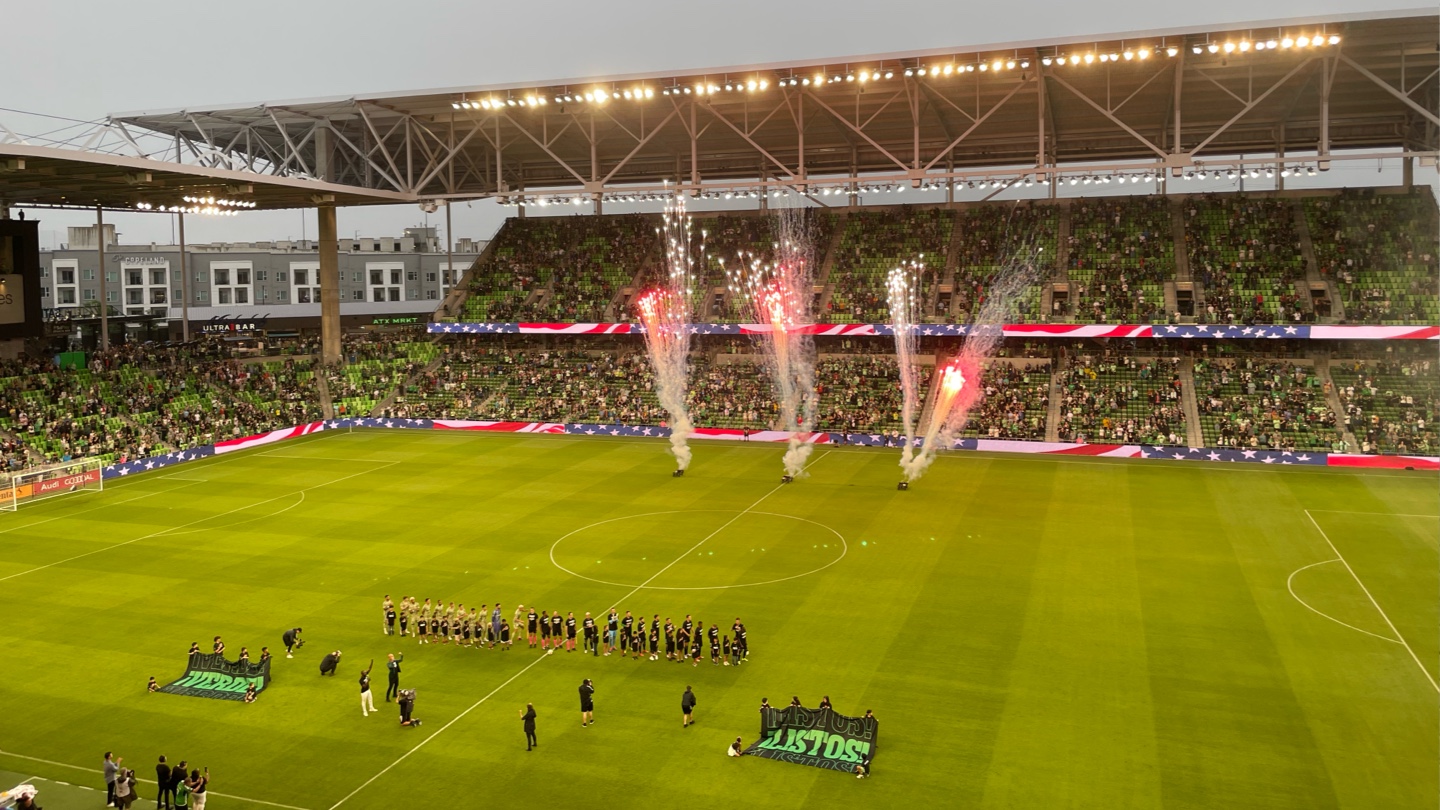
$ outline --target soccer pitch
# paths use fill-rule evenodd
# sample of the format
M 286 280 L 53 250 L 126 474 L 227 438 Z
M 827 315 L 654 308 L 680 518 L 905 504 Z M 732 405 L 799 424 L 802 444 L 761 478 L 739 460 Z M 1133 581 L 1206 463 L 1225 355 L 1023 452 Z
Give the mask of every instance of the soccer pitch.
M 1434 808 L 1437 802 L 1437 582 L 1440 502 L 1433 474 L 950 453 L 907 492 L 896 492 L 896 451 L 817 447 L 808 478 L 781 486 L 781 446 L 700 442 L 688 475 L 673 479 L 664 442 L 399 430 L 326 433 L 176 467 L 0 516 L 0 590 L 9 620 L 0 625 L 6 673 L 0 680 L 0 770 L 100 787 L 101 754 L 113 749 L 144 779 L 160 754 L 211 768 L 212 808 L 569 807 L 904 807 Z M 516 608 L 516 603 L 603 617 L 609 607 L 728 627 L 742 616 L 753 652 L 740 668 L 531 651 L 521 638 L 509 652 L 426 645 L 381 635 L 384 594 Z M 813 708 L 827 694 L 842 715 L 873 709 L 881 724 L 872 779 L 723 752 L 736 735 L 754 741 L 761 697 L 783 706 L 795 694 Z M 146 679 L 175 680 L 191 643 L 221 634 L 229 651 L 277 649 L 272 684 L 253 705 L 145 692 Z M 418 689 L 419 728 L 399 728 L 394 705 L 383 702 L 385 653 L 405 652 L 402 686 Z M 41 805 L 100 806 L 99 797 L 42 780 Z M 372 657 L 379 715 L 361 717 L 356 676 Z M 584 677 L 595 680 L 596 725 L 582 729 L 576 688 Z M 527 754 L 518 713 L 530 701 L 537 707 L 539 748 Z M 682 730 L 678 703 L 686 684 L 695 687 L 698 725 Z M 300 625 L 309 645 L 285 660 L 281 632 Z M 321 678 L 318 659 L 336 647 L 345 653 L 338 677 Z M 142 782 L 140 808 L 155 800 L 155 785 Z

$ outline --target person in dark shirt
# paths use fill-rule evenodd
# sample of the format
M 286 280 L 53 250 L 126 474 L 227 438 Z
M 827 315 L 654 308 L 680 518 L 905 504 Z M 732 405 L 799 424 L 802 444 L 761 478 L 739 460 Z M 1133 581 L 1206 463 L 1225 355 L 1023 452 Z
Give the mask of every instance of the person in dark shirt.
M 537 714 L 532 703 L 527 703 L 527 708 L 520 713 L 527 742 L 527 752 L 538 746 L 538 742 L 536 739 L 536 720 Z
M 830 699 L 828 695 L 822 696 L 822 700 L 819 705 L 820 709 L 833 709 Z
M 567 653 L 575 651 L 575 645 L 577 630 L 577 623 L 575 618 L 573 612 L 569 612 L 565 620 L 566 649 Z
M 720 648 L 718 627 L 712 623 L 708 628 L 707 635 L 712 665 L 718 665 L 720 662 Z
M 511 646 L 511 628 L 507 621 L 502 620 L 500 628 L 500 641 L 505 650 L 509 650 Z
M 631 611 L 626 611 L 625 615 L 621 621 L 620 626 L 620 650 L 622 657 L 630 650 L 634 629 L 634 620 Z
M 399 687 L 399 680 L 401 672 L 401 664 L 403 660 L 403 655 L 391 653 L 387 657 L 387 676 L 388 680 L 385 701 L 389 703 L 393 695 L 398 697 Z
M 223 654 L 225 649 L 225 645 L 221 637 L 217 635 L 214 639 L 213 648 L 213 654 Z
M 201 654 L 201 650 L 200 645 L 196 642 L 192 642 L 188 655 L 192 657 L 196 656 Z
M 550 621 L 551 623 L 551 633 L 552 645 L 554 649 L 559 649 L 562 644 L 562 640 L 564 633 L 564 619 L 561 615 L 560 611 L 557 610 L 552 612 Z
M 246 664 L 250 663 L 250 658 L 248 648 L 242 645 L 238 661 Z
M 530 648 L 534 648 L 537 644 L 538 634 L 538 615 L 533 608 L 526 614 L 528 643 Z
M 593 715 L 594 708 L 593 701 L 594 689 L 591 679 L 585 678 L 579 688 L 579 693 L 583 728 L 594 722 Z
M 661 628 L 660 620 L 657 613 L 651 620 L 649 631 L 649 656 L 650 660 L 658 660 L 659 639 Z
M 172 769 L 168 764 L 165 756 L 161 755 L 155 768 L 157 788 L 156 808 L 169 808 L 173 806 L 174 794 L 171 778 Z
M 266 646 L 262 646 L 260 657 L 260 660 L 262 663 L 271 659 L 272 655 Z
M 551 625 L 548 611 L 542 610 L 539 617 L 538 624 L 542 650 L 548 650 L 550 641 L 551 631 Z
M 691 644 L 690 656 L 693 661 L 692 665 L 697 667 L 702 655 L 702 640 L 697 633 Z
M 693 713 L 697 700 L 691 688 L 688 684 L 682 696 L 681 706 L 682 708 L 682 729 L 694 724 Z
M 728 635 L 722 637 L 721 647 L 724 666 L 730 666 L 733 648 Z
M 168 787 L 174 806 L 179 807 L 181 806 L 178 800 L 177 791 L 178 787 L 184 782 L 187 776 L 187 762 L 183 760 L 172 768 L 169 779 Z
M 370 678 L 370 674 L 373 669 L 373 659 L 371 659 L 370 665 L 367 669 L 362 671 L 358 680 L 362 712 L 362 716 L 367 717 L 370 712 L 376 711 L 373 701 L 373 694 L 371 690 Z
M 337 669 L 341 658 L 341 651 L 336 650 L 324 656 L 319 666 L 321 676 L 329 675 L 333 677 Z
M 675 660 L 676 645 L 675 628 L 671 621 L 667 616 L 664 626 L 664 632 L 666 655 L 667 660 Z
M 607 617 L 606 636 L 606 650 L 605 655 L 610 655 L 616 648 L 619 623 L 618 613 L 612 609 Z
M 287 658 L 293 658 L 293 651 L 295 647 L 299 645 L 300 635 L 302 628 L 297 627 L 287 630 L 283 635 L 282 640 L 286 647 L 287 654 Z
M 588 611 L 585 616 L 582 622 L 584 643 L 584 651 L 598 656 L 599 646 L 598 632 L 595 621 Z

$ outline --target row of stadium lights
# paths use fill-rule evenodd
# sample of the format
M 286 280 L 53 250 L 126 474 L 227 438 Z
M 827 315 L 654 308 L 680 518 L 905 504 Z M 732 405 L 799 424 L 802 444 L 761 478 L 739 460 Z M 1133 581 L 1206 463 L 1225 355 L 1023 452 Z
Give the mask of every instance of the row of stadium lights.
M 1092 185 L 1152 183 L 1165 180 L 1164 175 L 1153 172 L 1139 173 L 1117 173 L 1106 175 L 1077 175 L 1058 176 L 1052 179 L 1058 185 Z M 948 187 L 955 190 L 1000 189 L 1010 186 L 1033 187 L 1037 182 L 1032 175 L 1023 178 L 943 181 L 925 181 L 917 188 L 921 191 L 944 191 Z M 811 187 L 812 192 L 821 196 L 852 196 L 894 193 L 903 194 L 908 186 L 904 183 L 886 183 Z M 1274 167 L 1260 168 L 1203 169 L 1183 174 L 1183 180 L 1274 178 L 1278 172 Z M 547 196 L 512 196 L 499 198 L 501 206 L 535 205 L 541 207 L 588 204 L 592 198 L 585 194 Z M 692 198 L 708 200 L 757 199 L 767 194 L 762 189 L 738 189 L 740 190 L 689 192 Z M 600 201 L 608 203 L 636 203 L 668 201 L 674 194 L 659 192 L 603 194 Z M 1278 170 L 1280 177 L 1317 176 L 1317 166 L 1287 166 Z M 772 198 L 783 198 L 802 193 L 788 189 L 776 189 L 767 193 Z
M 496 96 L 452 102 L 452 108 L 458 110 L 495 110 L 510 107 L 534 108 L 553 103 L 585 102 L 603 104 L 612 101 L 653 99 L 657 93 L 653 87 L 637 86 L 628 88 L 594 88 L 581 92 L 557 93 L 550 97 L 537 92 L 522 96 L 500 98 Z M 1338 45 L 1341 36 L 1322 32 L 1312 35 L 1286 36 L 1276 39 L 1196 43 L 1189 46 L 1193 54 L 1229 54 Z M 1143 61 L 1159 53 L 1172 58 L 1179 55 L 1182 48 L 1173 44 L 1159 47 L 1126 48 L 1116 51 L 1046 55 L 1039 59 L 1044 66 L 1056 66 Z M 1016 57 L 960 64 L 954 62 L 903 68 L 904 77 L 939 77 L 978 72 L 999 72 L 1030 67 L 1030 59 Z M 895 79 L 897 68 L 828 74 L 820 71 L 812 76 L 795 74 L 778 78 L 779 87 L 812 86 L 853 83 L 864 84 Z M 725 93 L 753 93 L 768 90 L 769 80 L 753 78 L 745 80 L 716 83 L 703 79 L 691 85 L 679 83 L 660 89 L 661 96 L 707 96 Z
M 164 213 L 180 213 L 213 216 L 235 216 L 243 209 L 252 209 L 256 207 L 256 202 L 235 200 L 210 196 L 186 196 L 181 199 L 186 205 L 155 205 L 149 202 L 137 202 L 133 207 L 140 211 L 154 211 Z

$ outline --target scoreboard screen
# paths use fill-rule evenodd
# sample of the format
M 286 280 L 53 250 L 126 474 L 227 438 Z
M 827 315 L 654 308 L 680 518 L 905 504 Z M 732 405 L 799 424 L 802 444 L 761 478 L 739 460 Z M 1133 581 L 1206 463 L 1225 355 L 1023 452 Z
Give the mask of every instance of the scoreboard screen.
M 41 304 L 41 287 L 38 236 L 38 222 L 31 220 L 0 220 L 0 339 L 9 339 L 42 336 L 44 329 Z

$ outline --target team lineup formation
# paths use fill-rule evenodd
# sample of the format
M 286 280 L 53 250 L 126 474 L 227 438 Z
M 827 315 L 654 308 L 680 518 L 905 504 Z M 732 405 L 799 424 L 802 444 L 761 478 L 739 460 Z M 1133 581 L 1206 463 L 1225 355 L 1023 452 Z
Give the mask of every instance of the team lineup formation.
M 579 638 L 581 653 L 628 656 L 634 659 L 659 660 L 662 652 L 666 660 L 699 666 L 707 647 L 712 665 L 738 666 L 749 658 L 748 633 L 740 617 L 736 617 L 727 634 L 716 624 L 697 621 L 688 613 L 678 625 L 670 618 L 654 614 L 649 621 L 628 610 L 622 615 L 613 607 L 601 623 L 587 611 L 578 619 L 573 611 L 541 610 L 519 604 L 507 621 L 501 603 L 468 608 L 463 604 L 435 602 L 404 596 L 397 605 L 387 593 L 382 602 L 384 634 L 416 639 L 419 644 L 439 644 L 470 648 L 510 650 L 523 628 L 527 647 L 550 653 L 563 648 L 567 652 L 575 652 Z

